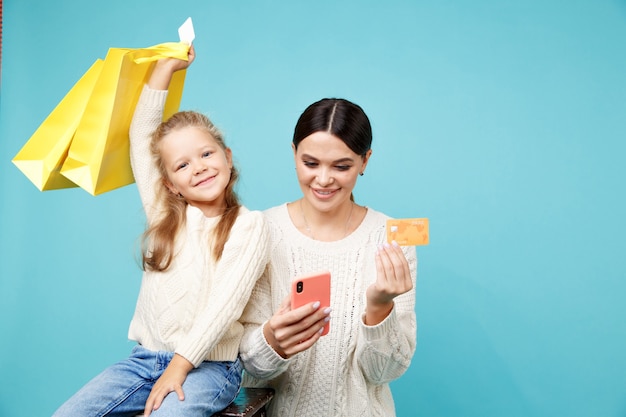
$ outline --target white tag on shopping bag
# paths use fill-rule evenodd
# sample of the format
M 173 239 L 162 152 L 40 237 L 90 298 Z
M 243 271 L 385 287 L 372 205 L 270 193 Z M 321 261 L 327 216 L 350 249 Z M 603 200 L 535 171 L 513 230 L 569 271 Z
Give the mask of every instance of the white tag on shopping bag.
M 191 16 L 179 27 L 178 32 L 181 43 L 182 42 L 188 43 L 190 46 L 195 38 L 195 34 L 193 26 Z

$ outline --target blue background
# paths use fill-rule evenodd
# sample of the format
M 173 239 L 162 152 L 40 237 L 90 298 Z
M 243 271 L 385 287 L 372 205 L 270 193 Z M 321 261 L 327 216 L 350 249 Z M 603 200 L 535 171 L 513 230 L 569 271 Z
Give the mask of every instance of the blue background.
M 134 184 L 94 198 L 81 189 L 40 192 L 10 161 L 39 125 L 95 59 L 104 56 L 109 47 L 143 47 L 178 39 L 177 27 L 190 15 L 196 28 L 197 61 L 188 72 L 182 107 L 208 113 L 224 131 L 243 174 L 239 193 L 248 207 L 261 210 L 299 197 L 289 140 L 298 115 L 310 103 L 324 96 L 344 96 L 362 105 L 372 120 L 375 135 L 373 157 L 355 192 L 357 201 L 395 217 L 429 217 L 431 224 L 431 245 L 418 248 L 418 348 L 408 373 L 392 384 L 399 416 L 463 417 L 540 416 L 626 416 L 626 195 L 626 2 L 622 0 L 439 1 L 357 0 L 281 1 L 204 0 L 169 2 L 158 0 L 89 2 L 77 0 L 51 1 L 5 0 L 0 128 L 0 416 L 46 416 L 102 368 L 127 355 L 133 344 L 125 339 L 140 281 L 136 247 L 145 221 Z

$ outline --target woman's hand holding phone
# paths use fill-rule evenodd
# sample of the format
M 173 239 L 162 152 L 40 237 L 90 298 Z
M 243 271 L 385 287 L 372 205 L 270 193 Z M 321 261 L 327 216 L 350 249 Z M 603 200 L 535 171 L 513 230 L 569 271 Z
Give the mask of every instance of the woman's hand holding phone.
M 305 281 L 302 293 L 297 293 L 299 279 L 295 280 L 291 295 L 284 299 L 279 309 L 270 319 L 263 328 L 265 338 L 275 351 L 284 358 L 288 358 L 313 346 L 322 335 L 327 333 L 330 317 L 330 297 L 323 296 L 326 290 L 321 287 L 320 300 L 307 299 L 304 289 L 308 286 Z M 328 281 L 328 295 L 330 290 Z M 310 285 L 312 290 L 315 285 Z

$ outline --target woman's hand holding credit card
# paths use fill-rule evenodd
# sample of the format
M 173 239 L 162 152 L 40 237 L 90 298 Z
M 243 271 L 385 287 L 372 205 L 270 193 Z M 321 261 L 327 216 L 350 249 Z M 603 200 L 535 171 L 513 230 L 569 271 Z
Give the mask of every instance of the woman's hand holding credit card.
M 408 246 L 429 245 L 429 222 L 427 218 L 406 218 L 404 219 L 388 219 L 386 223 L 387 238 L 387 242 L 390 243 L 394 241 L 401 246 Z

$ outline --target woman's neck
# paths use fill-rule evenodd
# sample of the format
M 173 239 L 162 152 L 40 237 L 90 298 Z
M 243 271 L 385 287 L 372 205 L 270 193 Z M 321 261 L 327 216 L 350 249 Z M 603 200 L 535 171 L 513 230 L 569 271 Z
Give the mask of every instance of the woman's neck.
M 294 224 L 302 233 L 315 240 L 324 241 L 334 241 L 341 240 L 354 231 L 362 219 L 361 207 L 357 205 L 351 200 L 331 212 L 322 212 L 307 204 L 303 198 L 291 204 L 291 210 L 290 214 Z

